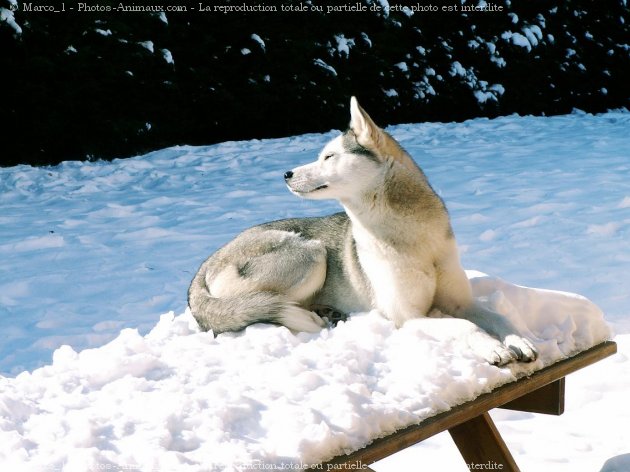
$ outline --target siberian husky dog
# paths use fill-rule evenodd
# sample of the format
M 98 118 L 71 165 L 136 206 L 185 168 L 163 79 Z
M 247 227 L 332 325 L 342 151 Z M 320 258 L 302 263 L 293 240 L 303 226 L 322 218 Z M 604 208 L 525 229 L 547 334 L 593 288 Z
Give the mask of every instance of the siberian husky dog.
M 315 332 L 328 325 L 320 315 L 377 310 L 399 327 L 408 320 L 425 316 L 433 309 L 475 323 L 477 333 L 470 347 L 492 364 L 502 365 L 514 360 L 531 361 L 538 356 L 532 343 L 521 336 L 507 318 L 483 307 L 473 298 L 470 283 L 461 266 L 456 242 L 444 203 L 431 187 L 421 169 L 390 135 L 378 127 L 352 96 L 350 104 L 351 118 L 349 129 L 328 143 L 315 161 L 286 172 L 284 178 L 291 193 L 306 199 L 337 199 L 346 211 L 325 217 L 288 219 L 266 223 L 246 230 L 207 259 L 201 266 L 189 287 L 188 300 L 190 309 L 202 329 L 218 333 L 240 330 L 253 323 L 262 322 L 281 324 L 295 331 Z

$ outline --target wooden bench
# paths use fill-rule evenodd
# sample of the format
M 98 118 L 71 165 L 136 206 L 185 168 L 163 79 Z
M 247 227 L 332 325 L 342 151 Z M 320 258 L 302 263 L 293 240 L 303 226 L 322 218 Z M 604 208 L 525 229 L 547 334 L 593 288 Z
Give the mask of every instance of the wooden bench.
M 595 346 L 574 356 L 537 371 L 530 376 L 502 386 L 473 400 L 387 436 L 376 440 L 366 447 L 347 455 L 339 456 L 330 461 L 319 465 L 325 470 L 370 470 L 369 465 L 448 429 L 466 464 L 482 464 L 495 463 L 503 471 L 520 471 L 514 459 L 500 435 L 488 412 L 494 408 L 503 408 L 520 411 L 557 415 L 561 415 L 564 410 L 565 376 L 614 354 L 617 350 L 616 342 L 608 341 Z

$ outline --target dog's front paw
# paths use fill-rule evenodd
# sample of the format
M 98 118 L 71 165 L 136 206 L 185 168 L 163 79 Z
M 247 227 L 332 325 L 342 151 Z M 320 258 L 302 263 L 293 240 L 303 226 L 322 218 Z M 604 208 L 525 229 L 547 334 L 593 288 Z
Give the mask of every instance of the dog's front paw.
M 514 352 L 501 343 L 502 342 L 497 341 L 491 348 L 484 357 L 491 364 L 498 366 L 503 366 L 507 364 L 515 361 L 518 359 Z
M 524 362 L 531 362 L 536 360 L 538 356 L 538 352 L 532 343 L 528 339 L 515 335 L 507 335 L 504 340 L 504 344 L 509 350 L 513 352 L 517 360 Z
M 517 360 L 515 353 L 498 340 L 490 336 L 484 332 L 479 331 L 470 335 L 468 339 L 468 343 L 470 347 L 476 354 L 484 359 L 489 363 L 498 366 L 502 366 Z

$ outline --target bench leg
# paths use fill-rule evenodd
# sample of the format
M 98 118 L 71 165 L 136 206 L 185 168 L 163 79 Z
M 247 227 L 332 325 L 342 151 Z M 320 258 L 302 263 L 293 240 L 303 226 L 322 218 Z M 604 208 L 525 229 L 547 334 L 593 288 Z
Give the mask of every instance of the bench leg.
M 448 430 L 470 470 L 475 470 L 474 464 L 483 464 L 487 467 L 479 466 L 485 470 L 494 469 L 504 472 L 516 472 L 520 471 L 511 454 L 488 413 L 486 412 Z
M 536 390 L 530 392 L 512 401 L 500 406 L 500 408 L 527 412 L 540 413 L 554 415 L 562 415 L 564 411 L 565 397 L 565 378 L 561 378 L 553 382 Z

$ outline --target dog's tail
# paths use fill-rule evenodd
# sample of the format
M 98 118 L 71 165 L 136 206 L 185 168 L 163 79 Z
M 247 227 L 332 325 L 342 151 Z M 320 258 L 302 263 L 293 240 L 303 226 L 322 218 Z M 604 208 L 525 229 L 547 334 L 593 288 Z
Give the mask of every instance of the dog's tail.
M 318 315 L 311 311 L 302 308 L 282 294 L 265 291 L 245 293 L 221 298 L 213 297 L 206 286 L 204 271 L 200 271 L 193 280 L 188 293 L 188 303 L 192 313 L 202 330 L 207 331 L 212 330 L 215 335 L 229 331 L 239 331 L 254 323 L 263 322 L 281 324 L 294 331 L 317 332 L 327 325 Z

